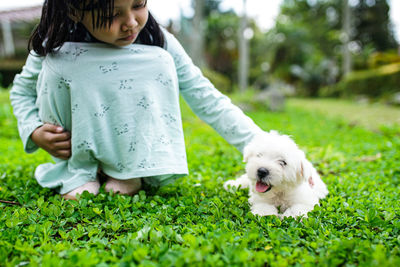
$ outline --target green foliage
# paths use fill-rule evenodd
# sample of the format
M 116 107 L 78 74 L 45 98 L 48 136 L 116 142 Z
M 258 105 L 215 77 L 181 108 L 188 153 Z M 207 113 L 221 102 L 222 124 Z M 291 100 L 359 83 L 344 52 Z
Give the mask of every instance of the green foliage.
M 221 5 L 222 0 L 202 0 L 204 3 L 204 13 L 207 18 L 211 13 L 216 12 L 219 8 L 220 3 Z M 195 0 L 192 0 L 192 7 L 195 8 Z
M 23 66 L 25 62 L 25 58 L 24 60 L 16 59 L 0 59 L 0 87 L 2 86 L 7 87 L 11 84 L 16 74 L 20 73 Z
M 227 77 L 222 74 L 212 70 L 208 68 L 203 68 L 202 71 L 204 76 L 208 78 L 215 87 L 222 92 L 227 93 L 232 92 L 232 86 L 231 81 Z
M 238 49 L 239 46 L 238 41 L 240 18 L 237 14 L 230 12 L 220 13 L 215 10 L 211 12 L 207 18 L 205 33 L 206 56 L 208 65 L 210 68 L 220 73 L 229 78 L 232 82 L 237 82 L 238 56 L 239 58 Z M 249 79 L 250 83 L 258 82 L 259 83 L 266 83 L 266 72 L 262 66 L 268 62 L 268 55 L 265 51 L 268 38 L 257 26 L 254 21 L 250 20 L 249 23 L 249 27 L 253 32 L 253 37 L 250 41 L 250 54 Z
M 206 54 L 208 66 L 212 69 L 227 76 L 232 80 L 237 80 L 236 78 L 237 74 L 236 67 L 238 59 L 238 51 L 237 53 L 238 46 L 237 39 L 240 22 L 240 19 L 234 12 L 222 13 L 215 12 L 210 14 L 207 20 L 207 26 L 205 30 L 205 36 Z
M 400 64 L 396 63 L 369 70 L 357 71 L 351 73 L 343 80 L 336 85 L 324 88 L 325 89 L 320 91 L 322 96 L 347 96 L 364 95 L 375 98 L 380 97 L 387 97 L 396 92 L 400 92 Z
M 378 51 L 384 51 L 390 49 L 394 49 L 398 46 L 394 38 L 393 32 L 390 26 L 389 9 L 389 5 L 387 0 L 376 0 L 372 1 L 368 0 L 360 0 L 353 9 L 353 15 L 355 19 L 353 21 L 355 29 L 356 29 L 354 39 L 358 41 L 361 45 L 363 47 L 370 44 Z
M 269 110 L 269 106 L 268 99 L 265 97 L 260 97 L 260 93 L 263 92 L 258 90 L 248 88 L 249 89 L 244 92 L 233 94 L 231 96 L 231 100 L 239 107 L 243 110 L 246 111 L 265 110 L 265 111 Z
M 273 76 L 292 84 L 296 84 L 300 88 L 303 95 L 316 96 L 321 85 L 331 84 L 337 80 L 339 73 L 338 61 L 341 42 L 340 39 L 340 22 L 339 18 L 340 10 L 337 1 L 325 1 L 285 0 L 282 5 L 275 28 L 269 32 L 270 38 L 269 51 L 272 55 L 271 60 L 271 71 Z
M 314 1 L 304 0 L 284 0 L 275 27 L 269 32 L 270 40 L 268 45 L 271 61 L 271 72 L 273 76 L 292 84 L 296 84 L 301 90 L 299 91 L 302 95 L 317 96 L 320 88 L 334 84 L 340 79 L 342 61 L 343 41 L 342 23 L 343 11 L 343 1 L 331 0 L 318 0 Z M 386 0 L 360 0 L 351 2 L 352 33 L 350 37 L 351 45 L 350 45 L 355 69 L 359 70 L 368 68 L 368 58 L 378 51 L 382 52 L 397 47 L 390 27 L 388 13 L 389 7 Z
M 36 166 L 50 159 L 43 151 L 29 156 L 23 152 L 5 93 L 0 93 L 0 199 L 14 202 L 0 204 L 0 265 L 5 266 L 139 266 L 316 266 L 398 266 L 400 262 L 400 209 L 398 203 L 400 179 L 400 137 L 398 128 L 384 128 L 381 132 L 375 133 L 356 127 L 351 127 L 341 120 L 330 120 L 318 114 L 291 107 L 284 113 L 274 114 L 256 110 L 249 114 L 264 130 L 276 129 L 292 136 L 319 170 L 331 193 L 307 218 L 279 220 L 275 217 L 260 217 L 250 214 L 247 202 L 247 190 L 239 190 L 232 194 L 222 190 L 222 183 L 243 173 L 242 155 L 191 113 L 187 106 L 182 107 L 190 175 L 158 190 L 148 189 L 133 197 L 108 194 L 102 191 L 96 198 L 84 193 L 77 201 L 66 201 L 50 190 L 41 188 L 32 177 Z
M 369 68 L 375 68 L 381 66 L 388 65 L 394 63 L 400 63 L 400 56 L 396 50 L 389 50 L 386 52 L 376 52 L 370 55 L 368 59 L 368 64 Z

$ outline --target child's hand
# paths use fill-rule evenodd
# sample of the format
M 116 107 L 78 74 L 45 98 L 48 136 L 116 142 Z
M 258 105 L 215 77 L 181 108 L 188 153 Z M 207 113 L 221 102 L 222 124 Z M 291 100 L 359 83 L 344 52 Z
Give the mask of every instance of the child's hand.
M 37 145 L 55 157 L 66 160 L 71 156 L 71 138 L 70 133 L 65 131 L 62 127 L 50 124 L 45 124 L 35 130 L 34 131 L 31 136 L 32 141 Z

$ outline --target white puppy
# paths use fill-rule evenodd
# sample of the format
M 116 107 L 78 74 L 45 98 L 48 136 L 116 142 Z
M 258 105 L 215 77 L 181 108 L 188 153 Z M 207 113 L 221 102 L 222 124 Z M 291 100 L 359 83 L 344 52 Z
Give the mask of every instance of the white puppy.
M 237 179 L 225 182 L 224 188 L 228 190 L 231 187 L 249 188 L 249 201 L 252 213 L 260 216 L 275 215 L 282 217 L 307 215 L 321 199 L 325 197 L 328 193 L 326 186 L 311 163 L 306 158 L 304 152 L 300 150 L 293 140 L 288 136 L 279 134 L 275 131 L 260 133 L 244 148 L 244 162 L 247 162 L 246 167 L 246 173 Z M 278 206 L 281 214 L 278 212 Z

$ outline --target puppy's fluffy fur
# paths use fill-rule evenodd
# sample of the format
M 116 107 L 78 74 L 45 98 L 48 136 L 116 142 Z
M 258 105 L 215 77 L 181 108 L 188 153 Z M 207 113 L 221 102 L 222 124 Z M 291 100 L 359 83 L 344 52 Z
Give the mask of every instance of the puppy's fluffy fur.
M 249 201 L 252 213 L 260 216 L 275 215 L 282 217 L 288 217 L 306 216 L 309 211 L 313 210 L 314 206 L 319 203 L 319 199 L 324 198 L 328 193 L 326 186 L 311 163 L 306 158 L 304 152 L 300 150 L 293 140 L 288 135 L 281 135 L 274 131 L 262 133 L 256 136 L 244 149 L 244 162 L 247 162 L 246 167 L 246 173 L 237 179 L 226 181 L 223 187 L 229 191 L 229 187 L 238 187 L 245 188 L 249 187 Z M 278 207 L 282 213 L 278 214 Z

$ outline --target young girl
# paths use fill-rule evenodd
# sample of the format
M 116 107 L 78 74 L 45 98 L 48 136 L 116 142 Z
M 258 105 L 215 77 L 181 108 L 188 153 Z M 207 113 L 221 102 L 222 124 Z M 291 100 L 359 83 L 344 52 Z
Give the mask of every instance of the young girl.
M 105 190 L 134 195 L 141 187 L 141 181 L 157 186 L 165 185 L 188 173 L 179 104 L 179 92 L 199 117 L 210 125 L 229 142 L 241 151 L 244 147 L 260 129 L 209 82 L 192 62 L 179 43 L 173 36 L 159 26 L 147 9 L 147 0 L 45 0 L 43 8 L 42 18 L 30 41 L 34 52 L 30 54 L 21 74 L 16 76 L 10 96 L 24 148 L 29 154 L 41 147 L 51 154 L 55 162 L 39 165 L 35 172 L 35 177 L 41 186 L 58 189 L 64 198 L 71 199 L 85 190 L 97 195 L 100 185 L 98 178 L 100 170 L 107 177 Z

